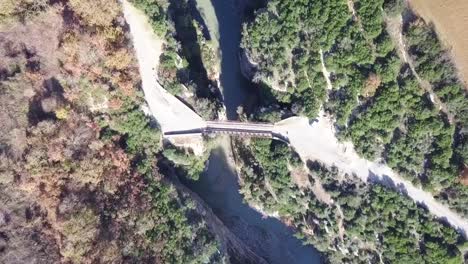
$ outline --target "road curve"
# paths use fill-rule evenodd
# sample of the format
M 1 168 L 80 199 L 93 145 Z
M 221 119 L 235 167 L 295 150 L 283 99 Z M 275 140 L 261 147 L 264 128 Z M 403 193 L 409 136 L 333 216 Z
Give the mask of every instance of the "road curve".
M 163 41 L 156 36 L 145 14 L 127 1 L 122 1 L 123 6 L 124 16 L 129 26 L 133 41 L 142 81 L 142 88 L 151 113 L 155 118 L 163 131 L 195 129 L 205 125 L 204 120 L 183 103 L 165 90 L 158 82 L 157 69 L 159 62 L 159 58 L 162 52 Z
M 404 179 L 386 165 L 378 162 L 369 161 L 359 156 L 356 152 L 351 142 L 340 142 L 335 136 L 332 122 L 327 117 L 320 114 L 316 122 L 309 124 L 308 118 L 298 117 L 290 118 L 277 123 L 275 127 L 279 132 L 287 135 L 291 145 L 298 153 L 304 161 L 311 160 L 317 160 L 329 166 L 337 166 L 341 172 L 356 175 L 365 182 L 376 182 L 396 189 L 404 193 L 414 201 L 423 205 L 434 215 L 446 221 L 461 232 L 463 236 L 467 237 L 468 231 L 468 220 L 450 209 L 445 205 L 435 199 L 431 193 L 413 185 L 412 183 Z

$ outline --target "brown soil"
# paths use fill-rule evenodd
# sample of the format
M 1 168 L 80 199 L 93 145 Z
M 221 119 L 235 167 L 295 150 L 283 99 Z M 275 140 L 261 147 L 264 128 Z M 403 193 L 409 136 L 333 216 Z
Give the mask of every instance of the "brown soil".
M 307 188 L 311 187 L 311 184 L 309 180 L 309 176 L 308 173 L 305 168 L 298 167 L 294 168 L 291 165 L 289 168 L 293 182 L 296 183 L 297 186 L 301 188 Z
M 465 165 L 465 168 L 460 175 L 460 181 L 463 185 L 468 186 L 468 165 Z
M 468 83 L 468 51 L 466 48 L 468 45 L 468 34 L 467 30 L 468 26 L 468 1 L 464 0 L 409 0 L 410 5 L 414 11 L 416 13 L 422 17 L 427 23 L 433 23 L 439 36 L 443 42 L 451 51 L 455 62 L 460 71 L 461 76 L 465 83 Z

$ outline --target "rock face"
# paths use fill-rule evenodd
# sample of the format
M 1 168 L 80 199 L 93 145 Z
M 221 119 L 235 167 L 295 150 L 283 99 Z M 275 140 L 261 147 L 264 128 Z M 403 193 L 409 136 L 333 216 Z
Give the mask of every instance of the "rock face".
M 251 80 L 254 78 L 256 71 L 257 64 L 250 59 L 245 51 L 246 50 L 241 50 L 239 55 L 240 59 L 240 68 L 243 75 L 243 76 L 249 80 Z
M 253 80 L 257 71 L 258 64 L 250 58 L 245 50 L 242 48 L 239 54 L 240 66 L 241 71 L 245 78 L 249 80 Z M 244 16 L 246 12 L 246 10 L 250 9 L 254 9 L 262 6 L 266 6 L 267 1 L 263 0 L 235 0 L 236 5 L 237 9 L 244 21 L 245 20 Z
M 288 90 L 288 86 L 280 83 L 286 79 L 286 83 L 293 83 L 295 78 L 292 78 L 292 74 L 287 75 L 288 78 L 285 78 L 285 76 L 280 76 L 279 71 L 273 71 L 273 78 L 266 78 L 262 76 L 262 71 L 258 63 L 249 56 L 246 50 L 241 50 L 240 55 L 240 68 L 243 76 L 249 80 L 253 82 L 258 83 L 262 82 L 268 85 L 272 89 L 281 92 L 285 92 Z
M 178 181 L 174 171 L 170 170 L 172 177 L 172 182 L 179 191 L 183 193 L 187 193 L 195 203 L 197 212 L 202 215 L 207 224 L 208 227 L 213 234 L 217 237 L 217 241 L 221 241 L 221 246 L 220 250 L 227 252 L 230 258 L 230 262 L 234 264 L 267 264 L 267 261 L 255 253 L 248 247 L 232 232 L 226 227 L 222 221 L 218 218 L 207 204 L 197 195 Z

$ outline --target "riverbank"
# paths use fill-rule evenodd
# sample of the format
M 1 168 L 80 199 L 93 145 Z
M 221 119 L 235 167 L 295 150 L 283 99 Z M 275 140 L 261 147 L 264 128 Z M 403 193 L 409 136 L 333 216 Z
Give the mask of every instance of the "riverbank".
M 253 89 L 250 82 L 242 74 L 240 68 L 239 47 L 241 36 L 241 26 L 243 10 L 240 9 L 248 6 L 247 2 L 234 0 L 227 1 L 209 0 L 196 0 L 197 7 L 201 8 L 200 13 L 208 30 L 213 42 L 217 43 L 221 60 L 221 70 L 219 78 L 220 88 L 222 92 L 227 118 L 229 120 L 238 120 L 238 108 L 252 103 L 253 95 Z
M 249 247 L 244 242 L 239 239 L 238 234 L 234 234 L 232 230 L 228 229 L 225 224 L 221 221 L 210 206 L 199 196 L 185 185 L 179 181 L 177 174 L 173 167 L 163 163 L 160 167 L 163 173 L 171 179 L 171 183 L 176 187 L 178 191 L 190 197 L 195 203 L 197 212 L 203 217 L 211 231 L 218 236 L 218 240 L 222 243 L 222 250 L 228 252 L 232 263 L 242 263 L 263 264 L 267 264 L 268 262 L 257 254 Z
M 300 240 L 295 238 L 293 230 L 278 219 L 273 217 L 268 217 L 245 203 L 243 197 L 239 192 L 239 178 L 236 171 L 229 137 L 222 137 L 219 141 L 219 147 L 212 152 L 207 169 L 198 182 L 185 182 L 187 186 L 203 198 L 227 227 L 231 230 L 255 252 L 266 259 L 270 263 L 321 263 L 320 256 L 311 246 L 303 246 Z M 239 9 L 249 6 L 247 2 L 243 1 L 197 0 L 197 6 L 202 8 L 200 12 L 210 36 L 219 38 L 210 40 L 219 43 L 221 62 L 220 87 L 222 91 L 228 119 L 233 120 L 238 118 L 237 111 L 239 106 L 243 106 L 249 103 L 255 91 L 251 86 L 250 82 L 245 79 L 240 70 L 240 60 L 239 55 L 241 24 L 243 12 Z
M 289 263 L 308 264 L 317 264 L 322 262 L 318 253 L 312 246 L 304 246 L 301 241 L 294 237 L 294 231 L 283 223 L 280 219 L 263 214 L 244 202 L 244 199 L 240 191 L 238 175 L 234 166 L 234 160 L 232 154 L 230 138 L 226 136 L 219 138 L 219 147 L 213 150 L 205 173 L 203 173 L 198 181 L 185 181 L 184 184 L 197 194 L 211 207 L 213 211 L 230 230 L 254 252 L 266 259 L 268 263 L 277 264 Z
M 239 192 L 238 176 L 232 168 L 231 151 L 228 144 L 224 143 L 212 153 L 207 170 L 197 182 L 184 182 L 187 186 L 203 198 L 213 209 L 215 213 L 222 221 L 232 231 L 257 254 L 272 262 L 283 263 L 287 262 L 298 263 L 308 263 L 312 260 L 320 261 L 317 253 L 310 247 L 305 247 L 301 245 L 299 240 L 293 237 L 293 231 L 278 219 L 269 217 L 265 219 L 264 215 L 244 203 L 243 197 Z M 318 160 L 330 166 L 335 165 L 343 172 L 356 175 L 366 182 L 370 180 L 375 181 L 388 185 L 406 194 L 418 203 L 423 203 L 435 216 L 447 218 L 448 222 L 466 232 L 468 226 L 464 220 L 433 199 L 430 194 L 403 180 L 386 166 L 360 158 L 354 150 L 353 144 L 338 142 L 332 123 L 326 116 L 320 115 L 317 122 L 311 125 L 306 118 L 291 119 L 279 124 L 285 126 L 285 134 L 289 137 L 291 144 L 301 156 L 304 161 L 313 160 Z M 226 101 L 226 106 L 231 114 L 231 118 L 235 118 L 236 107 L 248 94 L 242 92 L 239 64 L 239 43 L 235 42 L 237 34 L 231 34 L 236 30 L 240 30 L 240 25 L 234 24 L 226 16 L 217 14 L 218 17 L 224 17 L 219 22 L 220 45 L 222 52 L 222 64 L 221 79 L 231 80 L 227 82 L 221 81 L 224 97 L 233 99 L 229 105 Z M 322 60 L 323 73 L 326 77 L 328 73 Z M 228 92 L 233 94 L 236 98 L 228 97 Z M 225 12 L 234 12 L 229 9 L 221 9 Z M 223 46 L 225 41 L 230 46 Z M 227 20 L 228 25 L 222 25 Z
M 210 158 L 207 170 L 196 182 L 185 181 L 184 185 L 197 194 L 192 194 L 195 198 L 199 196 L 208 204 L 218 218 L 223 221 L 217 223 L 225 226 L 256 255 L 263 257 L 270 263 L 320 263 L 320 255 L 310 246 L 303 246 L 300 240 L 295 238 L 292 230 L 279 220 L 275 218 L 265 219 L 263 215 L 243 202 L 243 198 L 239 192 L 238 178 L 232 168 L 233 160 L 228 136 L 220 141 L 220 147 L 214 150 Z M 174 122 L 182 126 L 194 124 L 194 120 L 186 124 L 183 118 L 175 117 L 166 121 L 167 116 L 163 116 L 162 109 L 158 107 L 158 103 L 164 103 L 164 93 L 154 93 L 162 88 L 157 81 L 157 64 L 161 49 L 151 48 L 153 44 L 157 46 L 161 43 L 145 23 L 146 18 L 126 2 L 124 2 L 127 21 L 134 36 L 134 43 L 139 61 L 145 96 L 154 117 L 162 120 L 163 129 Z M 239 82 L 241 77 L 238 60 L 238 50 L 240 38 L 240 17 L 236 20 L 238 24 L 232 23 L 232 20 L 221 20 L 229 22 L 228 25 L 220 25 L 220 42 L 222 46 L 228 43 L 228 47 L 221 47 L 223 56 L 221 80 L 224 85 L 224 91 L 232 95 L 224 95 L 234 100 L 225 103 L 229 106 L 232 120 L 237 117 L 237 106 L 241 105 L 245 93 L 240 93 L 242 86 Z M 229 38 L 234 31 L 238 31 L 236 43 L 229 43 L 234 40 Z M 233 12 L 227 15 L 234 16 L 238 14 L 232 9 L 221 9 L 225 12 Z M 183 111 L 174 111 L 174 115 L 183 114 Z M 217 7 L 226 7 L 219 1 Z M 150 52 L 151 56 L 144 52 L 147 48 Z M 187 143 L 184 147 L 194 147 Z M 233 4 L 227 6 L 234 8 Z

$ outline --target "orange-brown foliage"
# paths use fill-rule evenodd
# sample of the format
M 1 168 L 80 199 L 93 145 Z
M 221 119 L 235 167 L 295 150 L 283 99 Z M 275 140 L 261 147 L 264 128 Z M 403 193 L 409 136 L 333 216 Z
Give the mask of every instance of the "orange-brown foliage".
M 459 179 L 460 179 L 460 183 L 466 186 L 468 186 L 468 166 L 465 165 L 465 167 L 463 171 L 461 173 Z
M 381 83 L 381 79 L 378 75 L 371 73 L 373 74 L 370 74 L 365 83 L 364 89 L 362 93 L 365 97 L 370 97 L 374 96 L 376 91 L 380 85 Z

